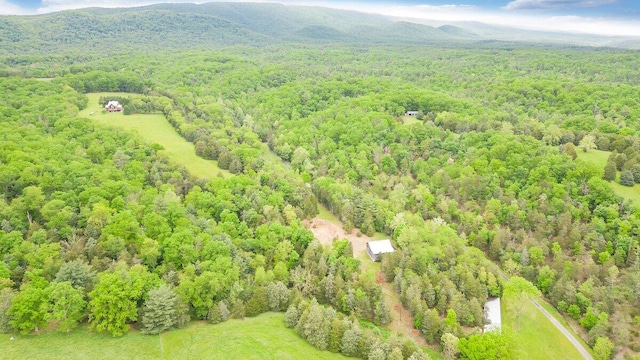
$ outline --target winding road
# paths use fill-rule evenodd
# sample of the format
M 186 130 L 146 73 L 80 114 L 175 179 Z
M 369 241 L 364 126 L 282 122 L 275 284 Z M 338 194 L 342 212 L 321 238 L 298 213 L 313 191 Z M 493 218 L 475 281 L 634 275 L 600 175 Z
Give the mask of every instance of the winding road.
M 586 360 L 595 360 L 591 354 L 575 336 L 564 326 L 552 315 L 546 310 L 536 301 L 532 299 L 531 301 L 536 308 L 567 338 L 578 351 L 582 356 Z M 509 277 L 500 270 L 498 270 L 501 277 L 508 281 Z

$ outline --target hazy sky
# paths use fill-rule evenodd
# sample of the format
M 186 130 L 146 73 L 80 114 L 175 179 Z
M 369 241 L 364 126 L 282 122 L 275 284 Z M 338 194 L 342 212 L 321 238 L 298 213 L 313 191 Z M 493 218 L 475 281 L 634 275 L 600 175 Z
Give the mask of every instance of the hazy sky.
M 357 10 L 366 12 L 447 22 L 464 21 L 477 21 L 497 25 L 503 25 L 536 30 L 551 30 L 608 35 L 619 35 L 640 36 L 640 1 L 636 0 L 483 0 L 479 1 L 469 0 L 429 0 L 383 1 L 371 0 L 367 1 L 305 0 L 274 0 L 270 1 L 258 0 L 258 2 L 274 2 L 297 5 L 316 5 L 337 8 Z M 114 7 L 137 6 L 171 2 L 202 3 L 207 0 L 19 0 L 0 0 L 0 14 L 37 14 L 63 10 L 97 6 L 102 7 Z

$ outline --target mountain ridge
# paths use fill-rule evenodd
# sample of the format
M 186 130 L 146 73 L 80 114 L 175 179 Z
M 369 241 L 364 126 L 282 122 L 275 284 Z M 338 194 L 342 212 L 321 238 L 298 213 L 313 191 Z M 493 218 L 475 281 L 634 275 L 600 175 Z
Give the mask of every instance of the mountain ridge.
M 238 45 L 309 44 L 317 43 L 411 45 L 462 45 L 496 43 L 537 43 L 536 38 L 546 37 L 545 42 L 578 45 L 634 47 L 640 43 L 631 39 L 621 38 L 586 41 L 586 37 L 567 36 L 519 30 L 503 34 L 501 28 L 484 24 L 435 24 L 414 19 L 402 19 L 348 10 L 341 10 L 321 7 L 297 6 L 268 3 L 220 3 L 198 4 L 175 3 L 126 8 L 87 8 L 39 15 L 19 16 L 0 16 L 0 54 L 44 52 L 57 52 L 66 48 L 81 48 L 90 51 L 102 51 L 105 47 L 112 51 L 125 51 L 134 48 L 155 49 L 214 48 Z

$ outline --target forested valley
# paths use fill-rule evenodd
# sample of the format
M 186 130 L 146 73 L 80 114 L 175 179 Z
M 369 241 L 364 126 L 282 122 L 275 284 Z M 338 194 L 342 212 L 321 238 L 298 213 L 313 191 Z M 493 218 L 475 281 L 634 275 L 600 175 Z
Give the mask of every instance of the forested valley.
M 317 44 L 200 47 L 146 51 L 125 44 L 103 57 L 100 50 L 63 45 L 60 53 L 17 55 L 0 50 L 0 122 L 0 329 L 13 333 L 69 332 L 86 324 L 92 331 L 124 336 L 133 329 L 154 335 L 199 320 L 217 323 L 272 312 L 284 312 L 284 323 L 317 349 L 365 359 L 429 359 L 421 344 L 380 330 L 391 321 L 391 310 L 379 282 L 391 283 L 421 340 L 446 358 L 527 358 L 508 331 L 482 334 L 484 301 L 527 281 L 576 328 L 597 359 L 638 359 L 640 352 L 640 203 L 624 194 L 640 189 L 640 133 L 640 56 L 631 50 L 513 44 L 355 45 L 338 41 Z M 78 116 L 89 104 L 86 93 L 128 93 L 100 98 L 100 106 L 117 99 L 125 106 L 125 115 L 161 113 L 181 137 L 194 145 L 197 156 L 214 161 L 231 175 L 202 179 L 167 157 L 160 145 L 143 141 L 139 135 L 110 127 L 107 121 Z M 384 256 L 379 273 L 357 256 L 349 240 L 339 239 L 324 247 L 305 224 L 325 208 L 336 217 L 347 232 L 391 238 L 398 251 Z M 589 160 L 596 154 L 607 157 L 605 166 Z

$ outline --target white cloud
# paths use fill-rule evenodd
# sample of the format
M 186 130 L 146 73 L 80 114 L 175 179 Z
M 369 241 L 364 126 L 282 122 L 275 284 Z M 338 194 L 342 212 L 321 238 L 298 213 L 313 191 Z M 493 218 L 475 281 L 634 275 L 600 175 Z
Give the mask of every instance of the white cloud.
M 618 0 L 514 0 L 507 4 L 503 9 L 510 10 L 525 10 L 548 9 L 571 7 L 597 7 L 618 2 Z
M 0 0 L 0 15 L 26 15 L 31 13 L 21 7 L 8 2 L 3 0 Z
M 349 7 L 341 6 L 341 8 L 347 8 L 364 12 L 381 14 L 408 19 L 425 20 L 443 23 L 470 22 L 478 22 L 488 24 L 528 30 L 543 31 L 552 31 L 612 36 L 629 36 L 640 37 L 640 20 L 622 20 L 606 18 L 593 18 L 577 16 L 556 16 L 524 14 L 500 11 L 488 11 L 476 6 L 466 5 L 449 5 L 433 6 L 429 5 L 401 6 L 364 6 L 356 4 Z
M 551 31 L 618 36 L 629 36 L 640 37 L 640 20 L 622 20 L 607 18 L 594 18 L 575 16 L 551 16 L 540 14 L 529 14 L 500 10 L 490 11 L 474 5 L 414 5 L 398 6 L 375 3 L 364 4 L 360 1 L 340 2 L 333 0 L 249 0 L 255 2 L 277 2 L 291 5 L 314 6 L 320 6 L 393 16 L 420 22 L 427 20 L 441 23 L 472 22 L 479 22 L 487 24 L 510 27 L 528 30 Z M 177 2 L 186 3 L 198 3 L 209 2 L 213 0 L 43 0 L 42 7 L 36 11 L 42 13 L 71 9 L 90 7 L 128 7 L 149 5 L 155 3 Z M 532 7 L 534 3 L 539 7 L 582 6 L 595 6 L 615 2 L 615 0 L 514 0 L 506 6 L 513 10 L 518 8 L 523 9 L 527 6 Z M 11 4 L 4 0 L 0 0 L 0 14 L 27 14 L 26 10 Z

